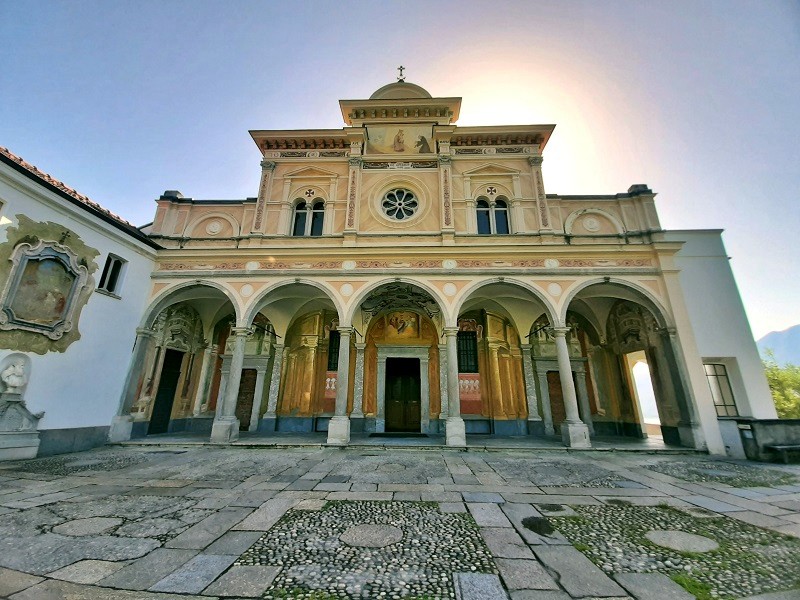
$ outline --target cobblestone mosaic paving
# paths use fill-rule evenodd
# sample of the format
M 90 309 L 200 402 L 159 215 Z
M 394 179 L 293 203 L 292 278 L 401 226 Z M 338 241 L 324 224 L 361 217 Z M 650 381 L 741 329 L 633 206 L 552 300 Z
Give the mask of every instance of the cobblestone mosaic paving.
M 730 462 L 712 461 L 691 461 L 687 460 L 682 462 L 670 461 L 662 461 L 642 466 L 647 469 L 688 481 L 698 483 L 722 483 L 735 487 L 743 487 L 791 485 L 800 483 L 800 477 L 781 470 L 749 466 Z
M 436 503 L 393 501 L 389 502 L 369 501 L 350 502 L 330 501 L 319 511 L 290 511 L 276 525 L 237 560 L 236 565 L 271 565 L 284 567 L 264 596 L 268 599 L 283 598 L 311 599 L 322 598 L 402 598 L 407 600 L 427 598 L 455 598 L 451 574 L 458 572 L 496 573 L 496 567 L 472 517 L 463 513 L 441 513 Z M 402 540 L 382 547 L 353 547 L 340 540 L 340 536 L 352 528 L 364 524 L 390 525 L 402 530 Z
M 573 506 L 576 517 L 550 517 L 550 521 L 567 539 L 607 573 L 645 572 L 660 572 L 683 584 L 699 582 L 693 590 L 704 590 L 707 598 L 729 599 L 800 587 L 800 540 L 724 517 L 697 519 L 681 511 L 668 507 L 616 506 Z M 650 542 L 644 535 L 653 530 L 675 530 L 711 538 L 719 543 L 719 549 L 707 553 L 685 552 L 667 549 Z
M 565 487 L 590 487 L 605 488 L 618 487 L 623 478 L 607 470 L 592 464 L 571 461 L 560 458 L 556 461 L 540 460 L 535 461 L 528 458 L 502 458 L 490 457 L 485 459 L 486 463 L 496 471 L 498 475 L 506 479 L 518 479 L 527 480 L 538 486 Z
M 155 458 L 162 458 L 166 454 L 175 454 L 175 452 L 132 452 L 128 450 L 97 450 L 88 456 L 80 454 L 61 455 L 30 460 L 18 461 L 8 466 L 4 465 L 2 471 L 6 473 L 17 472 L 22 472 L 56 476 L 62 476 L 80 473 L 96 472 L 101 473 L 118 470 L 145 463 Z

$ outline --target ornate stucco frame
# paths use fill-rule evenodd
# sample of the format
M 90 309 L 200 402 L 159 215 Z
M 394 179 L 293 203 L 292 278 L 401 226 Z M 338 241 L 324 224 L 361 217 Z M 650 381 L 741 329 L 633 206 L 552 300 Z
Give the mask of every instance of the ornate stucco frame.
M 0 330 L 22 330 L 42 334 L 53 340 L 57 340 L 73 328 L 73 318 L 78 307 L 77 299 L 87 286 L 89 275 L 88 268 L 78 262 L 78 255 L 67 247 L 53 241 L 40 240 L 35 246 L 26 242 L 16 246 L 10 260 L 12 264 L 11 272 L 0 298 Z M 21 283 L 23 274 L 28 263 L 32 261 L 43 261 L 54 260 L 60 262 L 74 277 L 61 318 L 49 324 L 42 324 L 18 318 L 14 313 L 12 305 Z

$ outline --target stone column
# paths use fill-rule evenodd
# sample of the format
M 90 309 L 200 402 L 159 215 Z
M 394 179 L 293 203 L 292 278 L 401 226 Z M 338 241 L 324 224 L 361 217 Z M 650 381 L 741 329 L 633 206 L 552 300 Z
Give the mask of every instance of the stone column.
M 551 402 L 549 394 L 549 383 L 547 377 L 547 370 L 542 371 L 537 371 L 542 399 L 542 406 L 544 425 L 544 429 L 545 435 L 555 435 L 554 425 L 553 423 Z
M 336 445 L 347 445 L 350 440 L 350 422 L 347 413 L 347 405 L 349 384 L 349 369 L 350 339 L 353 327 L 338 327 L 340 334 L 335 407 L 335 414 L 329 423 L 327 444 Z
M 366 343 L 355 343 L 356 353 L 356 358 L 355 371 L 353 408 L 350 417 L 353 419 L 364 419 L 363 406 L 364 372 L 364 356 Z
M 255 387 L 253 403 L 249 428 L 248 431 L 257 431 L 259 426 L 259 421 L 262 403 L 263 399 L 264 383 L 266 372 L 266 364 L 257 368 L 257 377 Z
M 376 408 L 375 432 L 381 433 L 385 431 L 385 400 L 386 378 L 386 363 L 387 357 L 381 354 L 379 349 L 377 361 L 377 373 Z
M 266 430 L 273 431 L 276 429 L 277 421 L 277 417 L 276 413 L 282 367 L 285 351 L 283 344 L 276 343 L 273 350 L 274 354 L 273 367 L 271 372 L 268 399 L 267 410 L 264 416 L 265 426 Z
M 669 371 L 672 377 L 676 400 L 680 415 L 680 420 L 678 426 L 679 435 L 682 447 L 698 448 L 702 447 L 703 434 L 699 423 L 695 416 L 691 400 L 692 394 L 686 367 L 679 349 L 676 329 L 671 327 L 660 330 L 662 337 L 664 349 L 664 354 L 667 360 Z
M 261 179 L 254 218 L 254 222 L 252 230 L 255 233 L 263 233 L 266 221 L 264 217 L 266 210 L 266 204 L 271 194 L 272 180 L 273 173 L 276 167 L 276 163 L 272 161 L 264 160 L 261 162 L 262 172 Z
M 347 208 L 345 218 L 345 226 L 344 230 L 345 242 L 350 245 L 355 243 L 355 237 L 357 233 L 358 199 L 360 196 L 360 176 L 361 166 L 363 161 L 361 157 L 352 157 L 348 159 L 349 168 L 348 175 Z
M 446 426 L 446 444 L 449 446 L 466 447 L 466 440 L 465 425 L 460 413 L 459 381 L 458 374 L 457 339 L 458 327 L 445 327 L 444 332 L 446 336 L 447 360 L 448 404 L 449 408 Z
M 539 412 L 538 405 L 538 400 L 536 392 L 535 379 L 531 355 L 531 344 L 521 344 L 520 347 L 522 355 L 523 371 L 525 386 L 528 415 L 528 433 L 532 435 L 540 435 L 544 432 L 542 419 Z
M 224 395 L 222 399 L 222 406 L 219 410 L 212 426 L 211 441 L 215 443 L 229 443 L 239 438 L 239 421 L 235 415 L 244 359 L 245 343 L 252 330 L 248 328 L 233 327 L 230 332 L 235 336 L 233 353 L 231 358 L 230 371 Z
M 581 367 L 576 368 L 577 391 L 577 395 L 583 417 L 582 421 L 585 423 L 589 431 L 590 435 L 594 436 L 593 422 L 591 416 L 591 411 L 586 383 L 586 373 L 585 368 Z
M 208 382 L 210 366 L 213 362 L 214 355 L 216 351 L 216 346 L 209 346 L 203 350 L 203 359 L 196 392 L 193 409 L 193 416 L 197 416 L 201 414 L 203 405 L 207 403 Z
M 442 232 L 447 237 L 449 243 L 454 243 L 448 237 L 453 235 L 454 229 L 452 201 L 452 186 L 451 181 L 452 177 L 451 166 L 451 158 L 448 153 L 447 155 L 438 155 L 440 182 L 440 192 Z
M 448 408 L 449 404 L 448 400 L 447 357 L 446 344 L 438 344 L 439 354 L 439 370 L 440 392 L 440 411 L 439 415 L 440 427 L 439 432 L 442 433 L 442 428 L 449 413 Z
M 116 442 L 130 440 L 133 422 L 130 412 L 136 399 L 138 381 L 142 376 L 149 340 L 154 335 L 154 331 L 144 328 L 138 328 L 126 378 L 123 387 L 117 414 L 112 420 L 108 436 L 108 442 Z
M 566 415 L 566 419 L 561 426 L 562 441 L 566 447 L 591 447 L 588 428 L 580 419 L 576 391 L 572 375 L 572 371 L 566 337 L 570 330 L 570 327 L 553 327 L 552 331 L 555 339 L 560 379 Z

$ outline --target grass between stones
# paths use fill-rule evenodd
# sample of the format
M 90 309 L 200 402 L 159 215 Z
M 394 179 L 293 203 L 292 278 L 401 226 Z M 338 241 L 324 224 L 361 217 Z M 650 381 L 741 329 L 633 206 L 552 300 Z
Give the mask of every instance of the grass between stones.
M 730 599 L 800 587 L 800 540 L 725 517 L 698 519 L 671 507 L 663 506 L 650 507 L 619 505 L 595 506 L 572 506 L 578 517 L 549 517 L 550 522 L 577 548 L 608 574 L 631 572 L 660 572 L 670 577 L 699 598 Z M 658 546 L 646 538 L 645 534 L 652 530 L 676 530 L 707 537 L 719 542 L 719 549 L 704 553 L 678 551 Z

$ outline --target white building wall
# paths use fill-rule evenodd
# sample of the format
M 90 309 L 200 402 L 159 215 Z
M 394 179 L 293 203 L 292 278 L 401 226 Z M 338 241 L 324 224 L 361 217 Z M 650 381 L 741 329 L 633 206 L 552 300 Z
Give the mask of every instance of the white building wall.
M 150 275 L 153 270 L 155 253 L 153 249 L 3 164 L 0 164 L 0 242 L 6 241 L 8 227 L 18 225 L 17 215 L 22 214 L 37 222 L 51 221 L 61 224 L 78 234 L 84 243 L 101 253 L 95 260 L 98 266 L 94 274 L 94 287 L 98 285 L 107 256 L 112 253 L 128 261 L 124 266 L 116 298 L 94 291 L 81 312 L 77 325 L 81 338 L 70 345 L 64 353 L 51 352 L 41 355 L 30 352 L 31 370 L 24 399 L 31 412 L 45 411 L 45 417 L 38 423 L 42 436 L 42 452 L 48 444 L 47 431 L 56 447 L 45 453 L 68 450 L 70 442 L 76 450 L 82 445 L 74 439 L 77 434 L 56 431 L 77 428 L 103 428 L 97 431 L 86 431 L 81 434 L 100 440 L 116 412 L 135 337 L 135 330 L 144 311 L 151 286 Z M 0 349 L 0 360 L 15 350 Z
M 675 230 L 664 233 L 664 240 L 685 242 L 675 259 L 690 321 L 699 352 L 704 362 L 725 363 L 740 415 L 764 419 L 777 418 L 775 409 L 758 352 L 721 237 L 721 230 Z

